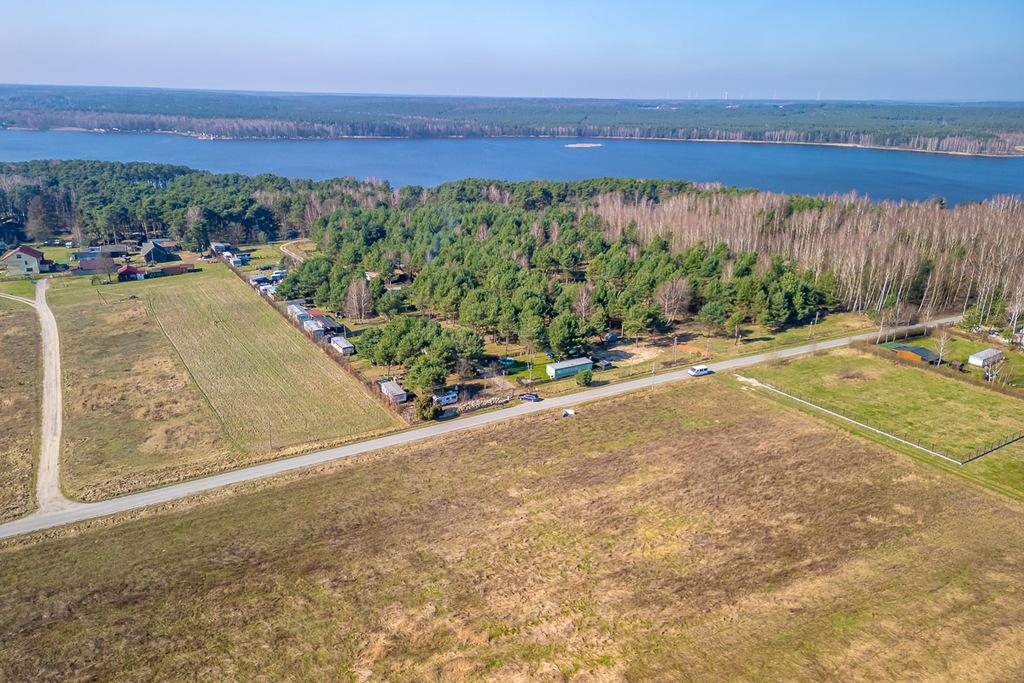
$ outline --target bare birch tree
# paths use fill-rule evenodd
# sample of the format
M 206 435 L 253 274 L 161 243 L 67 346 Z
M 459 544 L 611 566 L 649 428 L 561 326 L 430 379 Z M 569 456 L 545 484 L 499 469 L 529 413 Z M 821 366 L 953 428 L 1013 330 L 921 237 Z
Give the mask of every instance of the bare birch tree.
M 371 299 L 369 289 L 364 278 L 358 277 L 351 282 L 348 289 L 345 306 L 345 315 L 351 319 L 358 320 L 365 320 L 371 308 Z
M 676 318 L 688 310 L 691 302 L 692 294 L 689 282 L 684 277 L 678 277 L 664 282 L 656 291 L 656 299 L 661 308 L 666 319 L 670 324 L 675 322 Z

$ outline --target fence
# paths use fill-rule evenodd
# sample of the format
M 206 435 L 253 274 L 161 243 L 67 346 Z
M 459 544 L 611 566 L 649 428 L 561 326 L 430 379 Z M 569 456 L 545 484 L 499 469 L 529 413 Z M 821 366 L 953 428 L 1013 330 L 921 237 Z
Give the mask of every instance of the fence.
M 962 466 L 996 451 L 1018 441 L 1024 440 L 1024 431 L 981 448 L 963 457 L 955 457 L 941 451 L 936 447 L 924 445 L 917 440 L 911 440 L 910 435 L 896 433 L 892 430 L 887 431 L 847 416 L 818 404 L 761 382 L 747 378 L 740 378 L 745 382 L 773 392 L 804 405 L 885 437 L 954 464 Z

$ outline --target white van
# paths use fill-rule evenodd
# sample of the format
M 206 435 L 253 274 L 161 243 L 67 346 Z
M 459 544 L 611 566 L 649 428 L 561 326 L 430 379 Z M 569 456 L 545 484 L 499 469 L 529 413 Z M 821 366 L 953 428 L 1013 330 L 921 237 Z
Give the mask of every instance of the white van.
M 689 368 L 688 373 L 690 376 L 697 377 L 711 374 L 712 372 L 708 366 L 704 365 L 697 365 Z

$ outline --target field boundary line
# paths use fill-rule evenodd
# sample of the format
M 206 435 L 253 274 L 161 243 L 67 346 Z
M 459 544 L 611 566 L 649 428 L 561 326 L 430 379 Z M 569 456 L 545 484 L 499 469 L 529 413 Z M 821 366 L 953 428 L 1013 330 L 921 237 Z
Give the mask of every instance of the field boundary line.
M 811 402 L 795 396 L 770 385 L 751 378 L 737 376 L 741 381 L 749 385 L 769 390 L 797 402 L 875 433 L 885 437 L 942 459 L 955 465 L 962 466 L 964 462 L 879 429 Z

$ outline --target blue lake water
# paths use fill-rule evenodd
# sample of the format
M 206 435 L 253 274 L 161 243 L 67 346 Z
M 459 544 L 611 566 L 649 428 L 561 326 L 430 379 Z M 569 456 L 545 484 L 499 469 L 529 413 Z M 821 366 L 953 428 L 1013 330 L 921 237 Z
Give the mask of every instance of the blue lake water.
M 316 179 L 343 176 L 383 178 L 396 186 L 415 184 L 428 186 L 468 177 L 520 180 L 537 179 L 567 180 L 609 176 L 706 181 L 779 192 L 814 194 L 857 192 L 877 200 L 943 197 L 952 205 L 1002 194 L 1024 194 L 1024 158 L 984 158 L 814 146 L 645 141 L 538 139 L 534 138 L 401 140 L 259 141 L 201 140 L 182 136 L 158 134 L 107 134 L 0 130 L 0 160 L 86 159 L 172 163 L 216 172 L 265 173 Z M 600 148 L 572 149 L 564 146 L 570 142 L 600 142 Z

